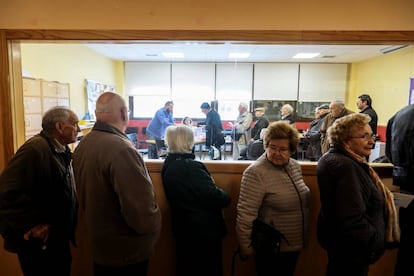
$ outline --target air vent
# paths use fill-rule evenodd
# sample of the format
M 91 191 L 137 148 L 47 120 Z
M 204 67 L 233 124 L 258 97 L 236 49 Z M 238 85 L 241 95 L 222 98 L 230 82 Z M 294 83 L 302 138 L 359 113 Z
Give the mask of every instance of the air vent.
M 325 55 L 320 58 L 328 58 L 326 59 L 330 58 L 334 58 L 337 56 L 331 55 Z

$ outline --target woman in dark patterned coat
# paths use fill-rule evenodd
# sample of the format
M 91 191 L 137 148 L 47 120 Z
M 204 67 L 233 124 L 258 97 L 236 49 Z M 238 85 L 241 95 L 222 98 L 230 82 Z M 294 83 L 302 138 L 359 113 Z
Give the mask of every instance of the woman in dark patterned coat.
M 176 241 L 177 270 L 175 275 L 184 276 L 190 275 L 217 276 L 222 275 L 222 239 L 226 233 L 226 228 L 223 216 L 222 209 L 230 204 L 230 198 L 227 192 L 217 186 L 204 164 L 194 160 L 195 156 L 191 153 L 194 142 L 194 136 L 191 128 L 184 125 L 178 125 L 167 128 L 166 135 L 166 141 L 168 148 L 168 154 L 163 164 L 162 175 L 164 190 L 172 212 L 172 225 L 173 235 Z

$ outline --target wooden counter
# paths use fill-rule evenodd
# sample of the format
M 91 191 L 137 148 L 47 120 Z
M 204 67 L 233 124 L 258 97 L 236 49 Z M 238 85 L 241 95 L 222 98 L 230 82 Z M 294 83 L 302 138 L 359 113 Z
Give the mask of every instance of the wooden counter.
M 232 253 L 237 247 L 235 232 L 236 208 L 242 172 L 249 165 L 251 161 L 204 161 L 206 165 L 212 174 L 217 184 L 230 194 L 232 201 L 231 205 L 224 210 L 225 219 L 228 233 L 223 242 L 223 262 L 224 268 L 223 275 L 230 275 Z M 154 184 L 158 202 L 162 212 L 163 222 L 162 231 L 153 255 L 150 260 L 148 276 L 175 276 L 175 251 L 171 228 L 171 216 L 168 204 L 164 192 L 161 180 L 161 171 L 163 160 L 148 160 L 147 166 Z M 319 246 L 316 240 L 316 219 L 320 208 L 319 195 L 316 178 L 316 162 L 301 162 L 304 179 L 311 191 L 312 197 L 310 209 L 310 228 L 309 243 L 300 256 L 295 275 L 302 276 L 317 276 L 324 275 L 327 258 L 325 251 Z M 72 275 L 81 276 L 92 275 L 92 262 L 85 237 L 83 224 L 80 220 L 77 235 L 79 246 L 73 250 L 73 268 Z M 369 276 L 386 276 L 393 275 L 394 264 L 397 250 L 390 250 L 377 263 L 370 268 Z M 3 250 L 0 254 L 0 275 L 17 276 L 19 271 L 17 259 L 14 255 L 8 253 Z M 237 258 L 235 276 L 248 276 L 255 275 L 253 260 L 242 262 Z M 392 170 L 391 164 L 375 164 L 375 169 L 384 180 L 389 183 Z

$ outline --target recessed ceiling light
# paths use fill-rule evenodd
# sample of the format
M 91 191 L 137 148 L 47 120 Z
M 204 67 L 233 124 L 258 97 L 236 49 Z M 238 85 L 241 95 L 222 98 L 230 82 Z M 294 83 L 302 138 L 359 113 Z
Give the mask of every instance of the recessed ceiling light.
M 320 53 L 297 53 L 297 54 L 292 57 L 292 58 L 299 59 L 309 59 L 314 58 L 320 55 Z
M 244 52 L 233 52 L 228 54 L 228 58 L 246 58 L 250 57 L 250 53 Z
M 184 58 L 184 54 L 181 52 L 162 52 L 162 55 L 167 58 Z

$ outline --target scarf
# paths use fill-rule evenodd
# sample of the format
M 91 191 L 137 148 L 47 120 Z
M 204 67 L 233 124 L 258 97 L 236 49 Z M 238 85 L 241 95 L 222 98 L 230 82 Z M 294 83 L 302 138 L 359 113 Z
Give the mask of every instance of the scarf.
M 381 180 L 378 175 L 372 167 L 367 163 L 366 158 L 355 153 L 345 144 L 344 148 L 347 153 L 354 159 L 359 162 L 367 165 L 369 169 L 369 173 L 372 180 L 376 185 L 378 190 L 383 194 L 385 202 L 386 225 L 385 238 L 385 242 L 389 244 L 394 244 L 400 242 L 400 230 L 398 221 L 398 217 L 396 209 L 394 202 L 394 196 L 388 188 Z

